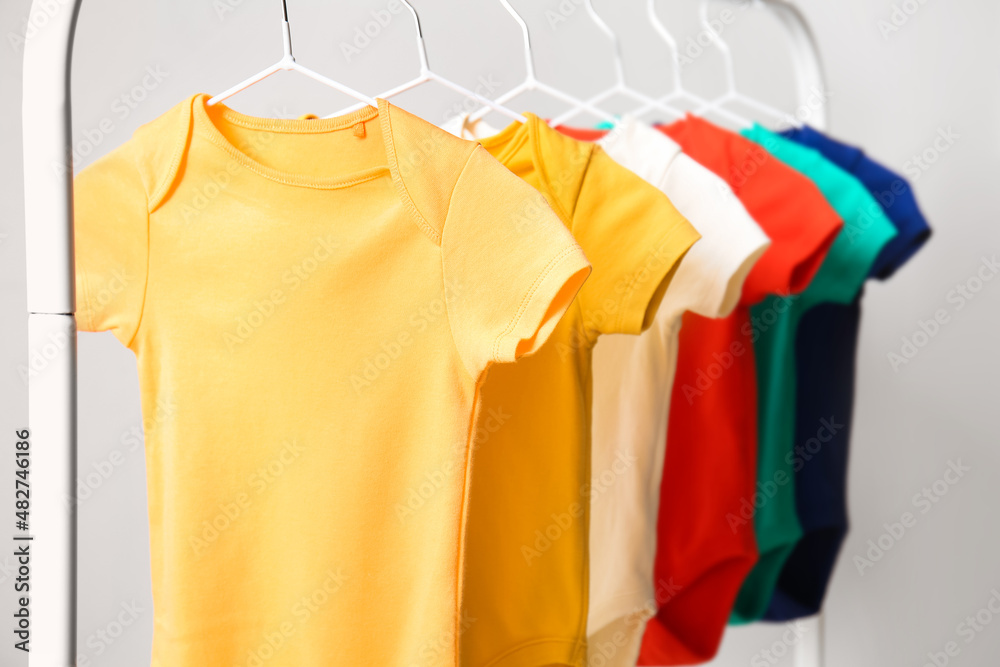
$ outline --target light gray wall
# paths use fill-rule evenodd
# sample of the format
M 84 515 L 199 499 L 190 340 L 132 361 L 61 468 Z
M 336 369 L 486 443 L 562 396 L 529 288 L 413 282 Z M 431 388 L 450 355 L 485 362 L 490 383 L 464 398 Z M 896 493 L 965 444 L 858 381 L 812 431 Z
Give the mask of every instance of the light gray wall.
M 828 601 L 828 665 L 839 667 L 921 666 L 953 640 L 960 651 L 948 663 L 968 667 L 997 665 L 1000 660 L 1000 618 L 970 634 L 960 624 L 984 607 L 1000 584 L 998 404 L 1000 281 L 989 282 L 962 308 L 948 296 L 952 289 L 974 277 L 983 260 L 1000 251 L 998 227 L 1000 160 L 999 4 L 989 0 L 801 0 L 820 45 L 829 78 L 832 131 L 897 170 L 914 169 L 914 154 L 934 159 L 914 182 L 921 203 L 936 230 L 933 242 L 889 283 L 871 285 L 866 294 L 851 471 L 852 529 Z M 195 91 L 220 91 L 276 60 L 281 51 L 277 0 L 184 0 L 136 2 L 83 0 L 74 59 L 74 128 L 81 167 L 129 138 L 132 131 Z M 133 437 L 141 425 L 134 357 L 108 334 L 80 337 L 80 475 L 112 469 L 107 478 L 91 475 L 80 516 L 80 645 L 81 665 L 128 666 L 147 664 L 152 624 L 142 445 Z M 31 4 L 26 0 L 0 2 L 0 202 L 0 487 L 0 498 L 12 499 L 13 431 L 26 425 L 25 385 L 18 371 L 26 362 L 20 126 L 20 52 L 15 43 Z M 413 27 L 405 15 L 398 16 L 349 62 L 342 47 L 386 0 L 345 3 L 289 0 L 296 53 L 302 62 L 373 94 L 415 74 Z M 418 0 L 433 67 L 472 87 L 482 78 L 506 90 L 524 75 L 518 28 L 494 0 Z M 533 27 L 539 76 L 581 96 L 597 93 L 611 82 L 610 48 L 580 7 L 580 0 L 514 0 Z M 787 50 L 775 21 L 752 10 L 738 10 L 726 33 L 737 53 L 740 88 L 787 109 L 793 101 Z M 593 0 L 621 36 L 630 81 L 650 93 L 667 91 L 671 74 L 665 51 L 645 20 L 643 0 Z M 231 101 L 233 107 L 259 115 L 331 113 L 344 101 L 310 83 L 283 76 Z M 762 651 L 773 646 L 781 653 L 784 626 L 761 626 L 730 631 L 717 662 L 719 666 L 793 664 L 788 657 L 771 663 Z M 861 575 L 852 560 L 907 510 L 918 519 L 879 561 Z M 709 49 L 685 70 L 685 85 L 707 96 L 722 92 L 719 55 Z M 886 358 L 942 308 L 949 320 L 909 363 L 895 370 Z M 431 85 L 395 101 L 433 121 L 441 119 L 458 99 Z M 663 17 L 681 42 L 697 36 L 696 1 L 660 2 Z M 952 460 L 971 469 L 924 515 L 912 497 L 940 479 Z M 11 557 L 0 555 L 0 611 L 7 619 L 13 603 Z M 6 633 L 0 648 L 0 664 L 25 664 Z M 560 110 L 542 98 L 524 98 L 521 106 L 544 115 Z M 935 139 L 942 130 L 958 136 L 946 151 L 934 153 Z M 116 623 L 137 617 L 120 635 Z

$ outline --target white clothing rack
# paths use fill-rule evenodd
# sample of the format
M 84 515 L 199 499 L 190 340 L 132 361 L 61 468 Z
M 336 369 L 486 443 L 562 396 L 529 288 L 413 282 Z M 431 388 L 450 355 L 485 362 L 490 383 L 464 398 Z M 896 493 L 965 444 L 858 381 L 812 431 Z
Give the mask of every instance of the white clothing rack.
M 32 444 L 30 528 L 33 578 L 31 595 L 32 629 L 30 667 L 71 667 L 76 664 L 77 517 L 75 504 L 64 499 L 75 497 L 77 469 L 77 377 L 72 198 L 73 185 L 70 78 L 72 50 L 76 20 L 82 0 L 33 0 L 29 16 L 45 24 L 26 38 L 23 66 L 23 136 L 29 354 L 47 360 L 44 369 L 29 378 L 29 424 Z M 788 0 L 757 0 L 779 18 L 790 35 L 800 101 L 805 104 L 825 86 L 815 41 L 801 12 Z M 810 627 L 795 652 L 796 667 L 823 667 L 823 624 L 820 616 L 809 620 Z M 820 95 L 817 106 L 810 106 L 809 123 L 820 128 L 827 127 L 825 95 Z

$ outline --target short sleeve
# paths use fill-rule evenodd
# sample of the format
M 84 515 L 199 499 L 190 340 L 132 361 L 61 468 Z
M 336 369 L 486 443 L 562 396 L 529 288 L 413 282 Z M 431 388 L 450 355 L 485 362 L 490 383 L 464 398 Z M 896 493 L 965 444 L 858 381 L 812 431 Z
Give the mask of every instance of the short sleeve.
M 591 334 L 639 334 L 652 324 L 669 283 L 684 256 L 700 236 L 696 230 L 659 189 L 612 160 L 602 148 L 595 146 L 583 180 L 573 214 L 573 233 L 593 265 L 593 274 L 580 293 L 585 325 Z
M 770 245 L 770 240 L 736 197 L 724 180 L 686 155 L 682 154 L 675 158 L 661 188 L 686 218 L 692 222 L 702 237 L 686 256 L 666 293 L 661 309 L 680 315 L 686 310 L 708 318 L 727 317 L 740 300 L 745 279 L 756 262 Z
M 734 134 L 733 139 L 734 154 L 730 183 L 751 215 L 761 226 L 772 241 L 771 247 L 764 253 L 748 277 L 743 289 L 743 302 L 747 305 L 758 303 L 770 294 L 794 294 L 802 292 L 811 282 L 843 225 L 843 221 L 811 180 L 769 153 L 765 148 Z
M 448 295 L 449 316 L 456 345 L 470 375 L 477 377 L 492 363 L 511 362 L 542 347 L 590 273 L 590 264 L 571 234 L 540 193 L 495 160 L 485 149 L 477 144 L 456 184 L 442 233 L 441 246 L 445 282 L 462 285 L 461 296 Z
M 931 229 L 918 204 L 911 186 L 904 178 L 866 157 L 862 157 L 855 169 L 855 175 L 868 186 L 869 191 L 878 201 L 898 231 L 898 235 L 882 249 L 872 268 L 872 275 L 881 280 L 887 279 L 912 258 L 923 246 L 931 236 Z
M 132 145 L 127 143 L 81 171 L 74 181 L 74 231 L 76 278 L 77 321 L 81 331 L 110 331 L 125 345 L 130 346 L 139 326 L 146 288 L 148 261 L 148 210 L 146 193 L 132 153 Z
M 827 260 L 821 270 L 825 276 L 821 286 L 809 290 L 812 299 L 819 299 L 847 305 L 853 301 L 861 290 L 864 282 L 870 275 L 877 258 L 883 249 L 897 234 L 896 229 L 867 189 L 851 175 L 830 164 L 829 169 L 831 175 L 824 180 L 837 186 L 830 186 L 837 196 L 838 206 L 845 220 L 845 226 L 830 252 Z

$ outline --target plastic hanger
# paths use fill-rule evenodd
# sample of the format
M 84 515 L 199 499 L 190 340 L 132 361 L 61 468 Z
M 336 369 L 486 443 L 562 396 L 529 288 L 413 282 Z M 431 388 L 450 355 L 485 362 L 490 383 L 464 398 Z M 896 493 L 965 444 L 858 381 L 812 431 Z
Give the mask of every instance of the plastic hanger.
M 499 103 L 489 99 L 434 72 L 429 67 L 426 46 L 422 30 L 422 26 L 418 13 L 408 0 L 400 1 L 412 14 L 416 27 L 420 72 L 417 77 L 380 94 L 376 97 L 387 99 L 417 87 L 428 82 L 435 82 L 468 98 L 476 100 L 480 104 L 509 118 L 522 122 L 528 120 L 522 115 L 513 111 Z M 345 111 L 350 111 L 358 107 L 353 107 Z
M 704 109 L 710 109 L 740 127 L 752 127 L 753 123 L 750 119 L 724 108 L 715 108 L 712 102 L 693 93 L 684 88 L 682 79 L 678 44 L 656 12 L 656 0 L 647 0 L 647 13 L 652 26 L 669 48 L 674 67 L 674 89 L 659 101 L 668 103 L 678 99 L 687 99 L 699 105 L 699 113 Z M 645 113 L 649 108 L 643 107 L 633 113 L 639 114 Z
M 615 76 L 616 81 L 610 88 L 588 100 L 586 104 L 595 105 L 617 94 L 627 95 L 642 105 L 631 113 L 636 116 L 655 109 L 671 115 L 675 118 L 683 117 L 684 112 L 669 105 L 660 100 L 654 99 L 628 85 L 626 80 L 623 56 L 620 41 L 617 36 L 607 23 L 602 19 L 593 7 L 592 0 L 584 0 L 584 6 L 587 12 L 596 25 L 608 38 L 611 42 L 613 49 Z M 562 124 L 579 113 L 578 109 L 572 109 L 552 120 L 552 125 L 557 126 Z
M 736 84 L 734 60 L 732 52 L 729 46 L 713 28 L 708 15 L 708 1 L 704 0 L 699 7 L 699 17 L 703 27 L 723 56 L 727 87 L 727 92 L 715 100 L 709 102 L 695 111 L 700 115 L 708 111 L 723 112 L 722 105 L 732 102 L 738 102 L 761 112 L 792 123 L 798 125 L 792 115 L 739 92 Z M 758 0 L 752 0 L 752 7 L 761 7 L 762 3 Z
M 520 26 L 523 36 L 526 67 L 526 76 L 523 82 L 495 99 L 496 104 L 505 104 L 512 99 L 525 92 L 541 92 L 569 105 L 580 111 L 586 111 L 603 120 L 614 122 L 613 116 L 581 100 L 537 79 L 535 71 L 530 35 L 526 22 L 511 5 L 508 0 L 499 0 L 504 7 Z M 490 112 L 487 107 L 476 111 L 469 115 L 470 121 L 478 121 Z
M 298 63 L 293 57 L 286 0 L 282 0 L 283 19 L 282 24 L 284 55 L 278 62 L 255 75 L 208 100 L 207 105 L 213 105 L 223 101 L 263 80 L 280 71 L 292 71 L 297 72 L 326 85 L 367 105 L 377 106 L 376 100 L 345 85 L 310 69 Z

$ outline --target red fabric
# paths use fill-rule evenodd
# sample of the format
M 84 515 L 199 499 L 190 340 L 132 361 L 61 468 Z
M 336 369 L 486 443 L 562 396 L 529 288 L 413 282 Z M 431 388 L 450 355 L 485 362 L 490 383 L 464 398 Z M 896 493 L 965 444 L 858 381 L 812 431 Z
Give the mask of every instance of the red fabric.
M 695 116 L 659 129 L 682 146 L 685 153 L 724 179 L 773 242 L 747 277 L 740 303 L 730 318 L 711 320 L 687 312 L 680 335 L 678 366 L 670 409 L 667 452 L 659 511 L 655 573 L 656 588 L 674 592 L 669 599 L 660 600 L 657 615 L 648 623 L 638 665 L 687 665 L 710 660 L 716 653 L 739 588 L 758 557 L 752 522 L 733 528 L 726 517 L 739 517 L 744 499 L 749 502 L 756 490 L 757 390 L 749 306 L 774 293 L 785 294 L 801 292 L 809 283 L 844 223 L 809 179 L 770 155 L 759 145 Z

